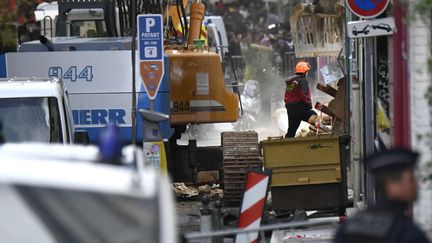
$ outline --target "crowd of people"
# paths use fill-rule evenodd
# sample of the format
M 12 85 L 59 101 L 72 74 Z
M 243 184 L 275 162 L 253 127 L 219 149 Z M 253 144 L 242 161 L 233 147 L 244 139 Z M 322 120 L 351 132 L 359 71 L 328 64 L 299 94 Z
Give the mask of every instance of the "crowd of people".
M 290 27 L 288 22 L 284 22 L 280 17 L 279 8 L 279 4 L 271 3 L 266 3 L 263 1 L 251 1 L 224 3 L 223 0 L 220 0 L 213 4 L 209 2 L 205 2 L 207 11 L 206 15 L 219 15 L 223 17 L 228 35 L 230 52 L 233 55 L 241 55 L 243 51 L 247 49 L 252 44 L 258 44 L 269 48 L 273 48 L 274 51 L 282 53 L 294 50 L 293 40 L 290 31 Z

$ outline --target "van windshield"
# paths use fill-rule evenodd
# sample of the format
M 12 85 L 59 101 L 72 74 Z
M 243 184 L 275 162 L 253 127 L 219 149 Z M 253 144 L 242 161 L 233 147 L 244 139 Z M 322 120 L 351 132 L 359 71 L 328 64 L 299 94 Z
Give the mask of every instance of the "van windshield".
M 4 98 L 0 99 L 0 121 L 2 125 L 3 137 L 6 142 L 62 142 L 63 140 L 61 130 L 60 116 L 57 99 L 53 97 L 28 97 L 26 98 Z
M 147 198 L 106 193 L 54 188 L 27 186 L 16 186 L 17 191 L 28 206 L 33 211 L 52 237 L 59 243 L 91 242 L 118 243 L 136 243 L 140 242 L 153 243 L 159 242 L 159 231 L 158 208 L 157 197 Z M 24 224 L 19 227 L 26 227 Z

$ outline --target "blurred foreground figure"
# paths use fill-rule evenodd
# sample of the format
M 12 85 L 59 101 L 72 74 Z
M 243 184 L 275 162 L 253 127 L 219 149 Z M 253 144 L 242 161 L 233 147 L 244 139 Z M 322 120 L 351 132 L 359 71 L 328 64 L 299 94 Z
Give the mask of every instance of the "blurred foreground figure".
M 6 143 L 5 142 L 5 141 L 3 133 L 3 126 L 1 120 L 0 122 L 0 144 Z
M 375 178 L 376 188 L 376 205 L 372 205 L 367 209 L 358 213 L 342 225 L 336 234 L 335 243 L 358 243 L 362 242 L 375 243 L 381 242 L 396 243 L 403 243 L 414 242 L 418 243 L 429 242 L 425 235 L 407 214 L 408 207 L 417 199 L 417 182 L 413 170 L 419 154 L 408 150 L 388 150 L 390 151 L 381 152 L 371 156 L 365 160 L 367 169 L 371 171 Z
M 99 139 L 100 161 L 105 163 L 114 164 L 120 164 L 120 159 L 122 155 L 122 147 L 123 145 L 121 140 L 119 127 L 115 123 L 110 123 L 105 129 L 102 133 Z

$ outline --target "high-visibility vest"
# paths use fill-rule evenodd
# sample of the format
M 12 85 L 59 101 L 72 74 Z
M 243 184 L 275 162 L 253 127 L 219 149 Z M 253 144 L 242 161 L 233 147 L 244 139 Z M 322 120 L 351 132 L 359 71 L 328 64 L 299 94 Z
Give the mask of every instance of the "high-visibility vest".
M 205 45 L 208 45 L 207 32 L 207 26 L 203 23 L 201 27 L 200 35 L 200 39 L 205 41 Z M 181 24 L 179 24 L 176 29 L 178 35 L 181 39 L 183 37 L 183 33 Z

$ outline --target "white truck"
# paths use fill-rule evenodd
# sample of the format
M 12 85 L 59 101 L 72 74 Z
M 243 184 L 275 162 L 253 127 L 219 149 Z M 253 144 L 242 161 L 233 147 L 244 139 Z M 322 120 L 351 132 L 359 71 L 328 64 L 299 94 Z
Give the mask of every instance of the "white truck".
M 32 142 L 69 143 L 74 143 L 75 137 L 85 136 L 85 132 L 75 132 L 72 118 L 72 114 L 69 106 L 68 95 L 63 86 L 61 80 L 54 78 L 36 78 L 6 78 L 0 79 L 0 122 L 2 125 L 2 134 L 5 142 L 19 142 L 28 141 Z
M 203 22 L 203 24 L 207 26 L 207 37 L 208 39 L 213 41 L 212 45 L 210 45 L 210 49 L 220 55 L 222 62 L 225 58 L 229 51 L 228 46 L 229 46 L 227 32 L 226 34 L 226 30 L 222 16 L 205 16 Z
M 68 13 L 66 19 L 65 24 L 58 24 L 58 4 L 56 0 L 52 2 L 44 2 L 38 5 L 34 13 L 36 22 L 40 23 L 41 29 L 41 34 L 47 38 L 58 36 L 56 29 L 57 26 L 62 29 L 63 34 L 66 36 L 77 36 L 85 38 L 92 37 L 102 37 L 107 36 L 107 27 L 104 22 L 104 10 L 96 5 L 92 8 L 78 9 L 71 9 Z M 202 24 L 206 26 L 210 50 L 219 54 L 223 62 L 228 52 L 228 44 L 229 46 L 226 30 L 222 16 L 204 16 Z M 120 29 L 119 17 L 115 17 L 115 22 L 116 30 Z M 118 9 L 116 9 L 116 15 L 118 15 Z M 117 30 L 116 36 L 120 36 Z

